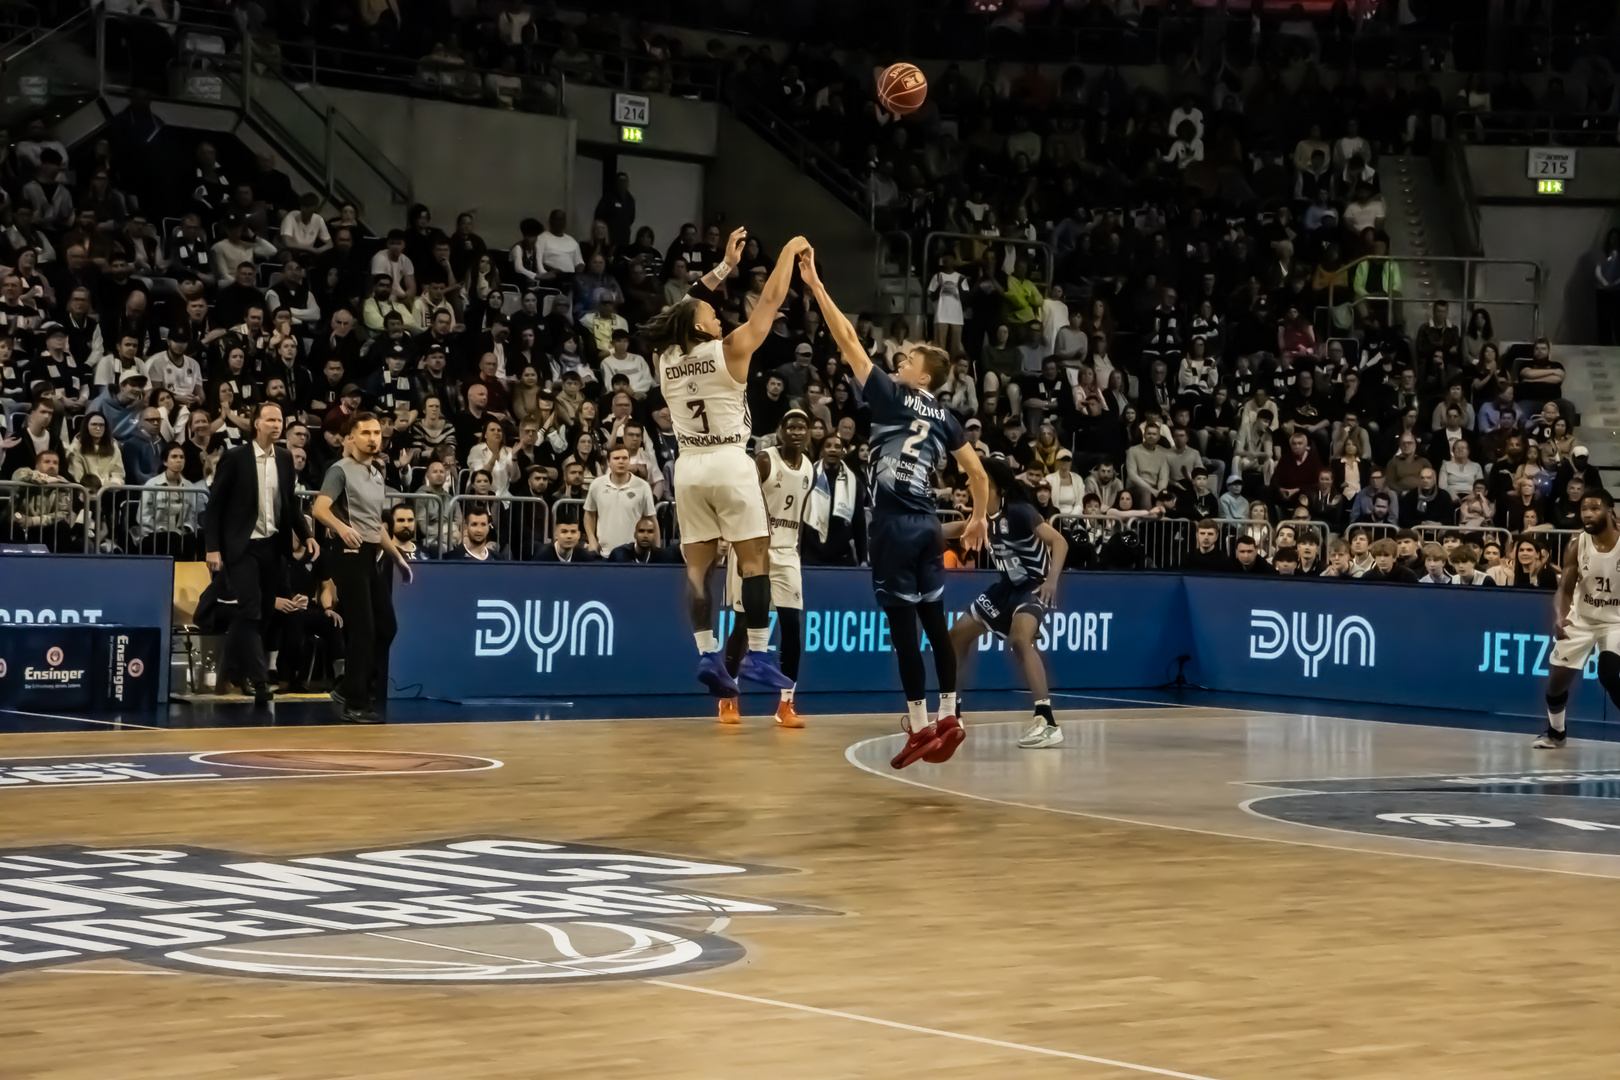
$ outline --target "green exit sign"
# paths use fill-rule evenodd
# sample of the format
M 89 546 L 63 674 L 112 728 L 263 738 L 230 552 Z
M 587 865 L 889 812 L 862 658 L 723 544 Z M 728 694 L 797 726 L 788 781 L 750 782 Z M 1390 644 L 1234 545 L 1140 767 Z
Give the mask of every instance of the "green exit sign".
M 620 135 L 622 143 L 641 143 L 644 139 L 644 130 L 641 126 L 624 124 L 620 126 Z
M 1554 178 L 1543 178 L 1537 180 L 1537 194 L 1542 195 L 1564 195 L 1564 180 Z

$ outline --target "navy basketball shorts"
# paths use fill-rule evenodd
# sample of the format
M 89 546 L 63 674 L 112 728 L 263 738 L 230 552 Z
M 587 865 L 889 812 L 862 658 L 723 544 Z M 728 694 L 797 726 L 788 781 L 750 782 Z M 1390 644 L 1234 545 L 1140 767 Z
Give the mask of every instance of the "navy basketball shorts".
M 1014 616 L 1022 611 L 1032 614 L 1038 622 L 1046 617 L 1047 609 L 1037 595 L 1041 582 L 1016 584 L 1004 577 L 978 596 L 971 607 L 971 616 L 1002 638 L 1008 637 Z
M 880 606 L 904 606 L 940 599 L 944 586 L 944 539 L 941 524 L 936 516 L 930 513 L 878 512 L 872 519 L 868 548 L 876 597 Z

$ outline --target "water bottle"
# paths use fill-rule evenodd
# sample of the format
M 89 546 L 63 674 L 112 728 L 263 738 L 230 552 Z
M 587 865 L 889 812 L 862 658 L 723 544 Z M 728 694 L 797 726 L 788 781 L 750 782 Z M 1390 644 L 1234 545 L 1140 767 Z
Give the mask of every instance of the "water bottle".
M 215 660 L 211 657 L 205 661 L 203 678 L 204 687 L 208 693 L 215 693 L 217 684 L 217 670 Z

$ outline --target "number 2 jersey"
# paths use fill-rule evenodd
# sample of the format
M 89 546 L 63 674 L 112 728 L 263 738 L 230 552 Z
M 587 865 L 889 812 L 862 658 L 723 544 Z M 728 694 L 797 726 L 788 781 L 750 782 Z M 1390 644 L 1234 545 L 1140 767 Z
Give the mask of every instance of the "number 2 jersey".
M 750 435 L 751 420 L 746 397 L 746 384 L 733 378 L 725 362 L 722 342 L 716 338 L 699 344 L 689 354 L 672 347 L 657 358 L 661 389 L 668 406 L 681 453 L 701 452 L 728 447 L 744 448 Z
M 863 387 L 871 418 L 870 442 L 873 464 L 874 508 L 877 513 L 934 513 L 938 507 L 932 494 L 931 473 L 943 465 L 947 455 L 965 445 L 965 436 L 957 417 L 926 392 L 896 383 L 890 375 L 874 366 Z

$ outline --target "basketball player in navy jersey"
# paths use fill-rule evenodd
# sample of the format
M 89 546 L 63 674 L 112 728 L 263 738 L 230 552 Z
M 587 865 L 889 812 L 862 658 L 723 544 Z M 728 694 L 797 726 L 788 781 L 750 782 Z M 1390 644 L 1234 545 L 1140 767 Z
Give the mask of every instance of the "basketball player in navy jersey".
M 952 645 L 959 657 L 965 656 L 978 636 L 987 630 L 1009 642 L 1034 700 L 1034 723 L 1017 742 L 1020 748 L 1035 749 L 1059 746 L 1063 737 L 1051 707 L 1048 676 L 1036 642 L 1041 624 L 1054 600 L 1061 570 L 1066 560 L 1068 544 L 1061 534 L 1045 521 L 1012 466 L 996 456 L 983 461 L 991 486 L 988 541 L 1002 578 L 979 596 L 965 615 L 951 627 Z M 962 522 L 944 524 L 946 538 L 953 538 L 965 528 Z
M 967 477 L 972 500 L 971 515 L 960 531 L 963 547 L 975 551 L 985 543 L 989 483 L 977 452 L 968 445 L 956 416 L 935 400 L 929 388 L 944 383 L 952 364 L 947 353 L 931 345 L 912 345 L 899 355 L 893 378 L 873 365 L 850 322 L 831 301 L 815 270 L 813 248 L 800 254 L 799 272 L 820 306 L 825 323 L 859 384 L 870 409 L 874 507 L 868 543 L 876 597 L 886 614 L 907 701 L 907 742 L 890 763 L 897 770 L 918 761 L 947 761 L 966 736 L 957 713 L 957 661 L 942 598 L 944 581 L 944 539 L 932 492 L 931 475 L 951 454 Z M 928 722 L 925 670 L 918 631 L 919 619 L 932 649 L 940 693 L 938 721 Z

